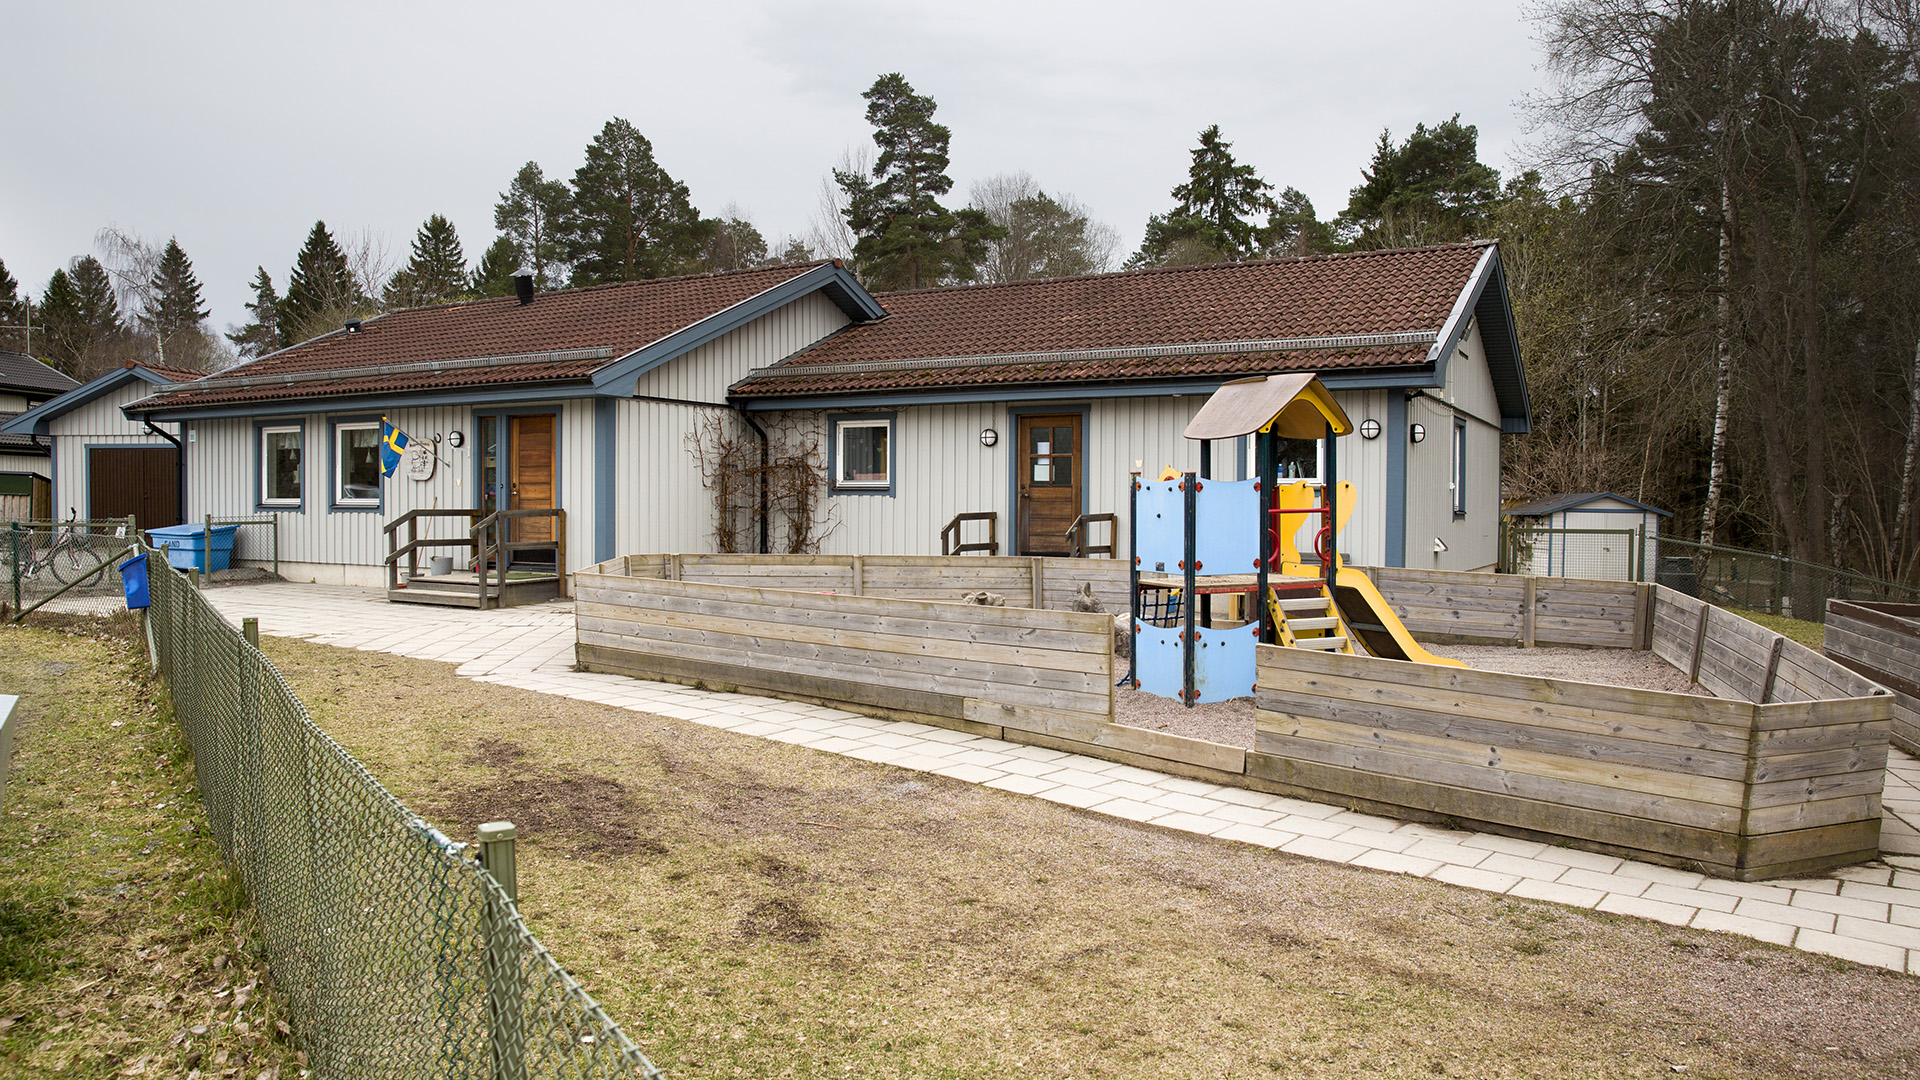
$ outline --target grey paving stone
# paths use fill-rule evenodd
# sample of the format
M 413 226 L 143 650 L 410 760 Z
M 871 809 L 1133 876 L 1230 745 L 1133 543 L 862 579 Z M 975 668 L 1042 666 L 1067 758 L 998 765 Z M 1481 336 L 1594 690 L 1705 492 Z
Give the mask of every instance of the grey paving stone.
M 1786 906 L 1748 899 L 1742 899 L 1735 909 L 1735 914 L 1757 919 L 1802 927 L 1829 933 L 1833 929 L 1837 915 L 1804 908 Z
M 1803 929 L 1795 936 L 1794 947 L 1802 950 L 1830 955 L 1865 965 L 1903 971 L 1907 964 L 1907 950 L 1894 946 L 1847 937 L 1810 929 Z
M 1596 906 L 1598 910 L 1644 918 L 1678 926 L 1688 925 L 1698 913 L 1699 908 L 1647 899 L 1643 896 L 1628 896 L 1620 894 L 1609 894 Z
M 1353 859 L 1351 865 L 1413 876 L 1427 876 L 1444 865 L 1433 861 L 1415 858 L 1390 851 L 1371 849 Z
M 1791 946 L 1799 927 L 1760 920 L 1710 909 L 1702 908 L 1696 915 L 1691 924 L 1694 928 L 1738 935 L 1784 946 Z
M 1602 891 L 1577 887 L 1558 882 L 1522 878 L 1508 891 L 1507 895 L 1527 898 L 1586 908 L 1593 908 L 1607 895 Z

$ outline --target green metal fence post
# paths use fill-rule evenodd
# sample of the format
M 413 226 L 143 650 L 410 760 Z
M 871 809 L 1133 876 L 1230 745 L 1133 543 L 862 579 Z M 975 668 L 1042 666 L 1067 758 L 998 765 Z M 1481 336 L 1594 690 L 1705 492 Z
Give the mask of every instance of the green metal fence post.
M 20 523 L 16 521 L 10 523 L 11 547 L 11 561 L 13 610 L 17 612 L 21 607 Z
M 510 915 L 517 903 L 516 829 L 511 821 L 493 821 L 479 826 L 480 860 L 486 874 L 498 883 L 509 904 L 502 905 L 493 890 L 486 890 L 482 918 L 490 1052 L 495 1080 L 526 1080 L 524 1003 L 519 955 L 519 937 Z
M 213 519 L 211 514 L 207 514 L 204 519 L 202 539 L 202 557 L 199 569 L 199 585 L 203 588 L 210 582 Z

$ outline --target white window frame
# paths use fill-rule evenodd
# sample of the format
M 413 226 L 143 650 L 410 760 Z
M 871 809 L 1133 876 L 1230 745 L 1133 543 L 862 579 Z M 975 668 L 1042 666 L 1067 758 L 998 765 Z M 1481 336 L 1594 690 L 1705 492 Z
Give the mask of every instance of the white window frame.
M 379 508 L 381 501 L 378 492 L 379 479 L 376 472 L 376 493 L 373 497 L 348 496 L 345 491 L 346 485 L 346 468 L 348 460 L 344 438 L 345 433 L 352 431 L 371 431 L 375 433 L 376 462 L 378 460 L 380 423 L 376 421 L 339 422 L 333 426 L 333 505 L 337 507 L 362 508 Z
M 1454 515 L 1457 519 L 1467 515 L 1466 484 L 1468 446 L 1467 423 L 1465 419 L 1456 415 L 1453 419 L 1452 463 L 1450 484 Z
M 1279 478 L 1282 484 L 1304 482 L 1313 487 L 1321 486 L 1326 470 L 1326 439 L 1320 438 L 1315 440 L 1316 446 L 1316 475 L 1312 477 L 1291 479 L 1283 477 Z M 1258 437 L 1247 437 L 1244 458 L 1246 477 L 1250 479 L 1258 478 L 1257 461 Z
M 864 491 L 886 491 L 892 488 L 894 451 L 893 419 L 889 417 L 852 417 L 834 420 L 834 474 L 831 479 L 833 490 Z M 843 478 L 848 460 L 846 449 L 845 433 L 850 429 L 874 429 L 884 429 L 886 441 L 886 474 L 881 480 L 856 480 Z
M 304 475 L 307 465 L 304 424 L 263 425 L 258 430 L 258 452 L 260 467 L 260 505 L 264 507 L 301 507 L 305 491 Z M 268 446 L 269 436 L 287 433 L 294 434 L 299 455 L 299 462 L 295 473 L 296 493 L 290 497 L 273 497 L 269 489 L 273 475 L 272 458 Z

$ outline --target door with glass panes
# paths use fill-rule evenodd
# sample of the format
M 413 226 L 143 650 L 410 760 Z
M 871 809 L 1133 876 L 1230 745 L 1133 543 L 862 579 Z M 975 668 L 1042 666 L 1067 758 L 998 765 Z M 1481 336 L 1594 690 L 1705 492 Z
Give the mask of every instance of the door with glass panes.
M 1082 443 L 1082 417 L 1078 414 L 1022 416 L 1018 420 L 1016 476 L 1016 551 L 1023 555 L 1068 555 L 1071 548 L 1066 533 L 1081 512 L 1083 472 Z

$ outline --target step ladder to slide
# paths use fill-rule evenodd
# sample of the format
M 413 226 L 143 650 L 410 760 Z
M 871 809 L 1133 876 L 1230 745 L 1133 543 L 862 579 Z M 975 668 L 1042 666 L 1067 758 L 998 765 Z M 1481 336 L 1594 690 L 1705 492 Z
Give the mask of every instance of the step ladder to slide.
M 1285 595 L 1269 588 L 1269 604 L 1279 644 L 1288 647 L 1357 654 L 1331 596 L 1323 589 L 1314 593 L 1296 593 Z

